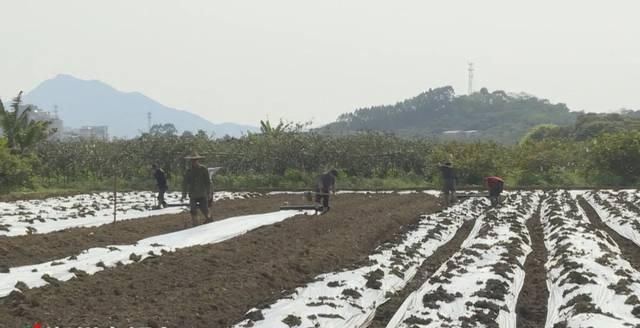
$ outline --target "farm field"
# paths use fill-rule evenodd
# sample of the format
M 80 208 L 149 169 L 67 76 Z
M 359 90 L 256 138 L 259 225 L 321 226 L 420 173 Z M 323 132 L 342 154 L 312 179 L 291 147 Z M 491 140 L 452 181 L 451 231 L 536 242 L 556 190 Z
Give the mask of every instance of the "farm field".
M 47 198 L 43 200 L 38 200 L 7 202 L 0 202 L 0 235 L 15 236 L 30 234 L 54 232 L 70 228 L 98 226 L 113 222 L 113 215 L 114 197 L 112 193 L 98 193 L 94 194 Z M 170 207 L 153 211 L 149 211 L 155 204 L 155 194 L 148 192 L 127 192 L 115 194 L 117 220 L 130 220 L 165 214 L 174 214 L 182 212 L 184 208 L 176 207 Z M 214 200 L 243 199 L 254 197 L 254 193 L 215 192 Z M 182 193 L 166 193 L 167 203 L 178 203 Z
M 640 327 L 640 193 L 635 190 L 509 191 L 498 208 L 490 208 L 487 198 L 469 197 L 442 211 L 433 192 L 340 193 L 332 198 L 332 210 L 321 216 L 293 211 L 278 211 L 279 204 L 303 202 L 299 193 L 219 193 L 215 206 L 213 223 L 184 230 L 182 222 L 187 216 L 180 207 L 150 212 L 153 199 L 140 192 L 120 196 L 122 221 L 111 225 L 107 206 L 110 195 L 80 195 L 72 200 L 55 199 L 1 203 L 0 236 L 0 327 L 20 327 L 40 320 L 45 326 L 84 327 L 536 327 Z

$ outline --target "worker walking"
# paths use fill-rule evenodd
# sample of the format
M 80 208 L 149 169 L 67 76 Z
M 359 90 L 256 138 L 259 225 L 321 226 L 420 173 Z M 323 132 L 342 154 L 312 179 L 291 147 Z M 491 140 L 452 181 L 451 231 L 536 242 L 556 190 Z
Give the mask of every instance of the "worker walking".
M 158 199 L 158 208 L 163 207 L 167 207 L 167 204 L 165 200 L 164 196 L 168 189 L 167 179 L 164 171 L 155 164 L 152 164 L 153 175 L 156 181 L 156 185 L 158 190 L 157 201 Z
M 188 193 L 189 197 L 190 211 L 191 216 L 192 226 L 195 226 L 199 224 L 197 217 L 198 208 L 204 216 L 204 223 L 208 223 L 212 221 L 209 212 L 209 204 L 212 199 L 211 188 L 211 183 L 207 168 L 200 164 L 198 160 L 205 158 L 197 154 L 190 155 L 184 158 L 191 161 L 190 167 L 184 175 L 182 200 L 184 201 Z M 187 226 L 187 222 L 185 222 L 185 229 Z
M 444 208 L 448 207 L 455 202 L 456 198 L 455 196 L 456 190 L 456 186 L 457 178 L 455 170 L 451 162 L 447 161 L 443 163 L 439 163 L 439 167 L 442 175 L 443 182 L 442 191 L 444 202 Z
M 329 203 L 329 194 L 330 190 L 335 196 L 336 188 L 336 178 L 338 174 L 337 170 L 333 169 L 319 176 L 316 181 L 316 194 L 315 199 L 316 203 L 321 203 L 323 207 L 323 212 L 327 212 L 330 208 Z
M 503 190 L 504 183 L 503 179 L 497 176 L 491 176 L 486 178 L 485 179 L 485 183 L 489 191 L 489 198 L 491 202 L 491 207 L 496 207 L 499 203 L 499 199 L 500 195 Z

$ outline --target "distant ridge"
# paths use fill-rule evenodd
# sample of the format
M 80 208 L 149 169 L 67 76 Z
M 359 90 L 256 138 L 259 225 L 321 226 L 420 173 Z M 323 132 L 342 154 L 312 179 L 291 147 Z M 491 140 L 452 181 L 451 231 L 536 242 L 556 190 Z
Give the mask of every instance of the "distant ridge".
M 490 92 L 485 88 L 470 95 L 455 95 L 453 87 L 447 86 L 429 90 L 417 96 L 392 105 L 377 106 L 359 109 L 351 113 L 342 114 L 336 121 L 318 129 L 320 133 L 341 134 L 356 133 L 360 131 L 381 131 L 411 137 L 416 136 L 436 139 L 491 140 L 506 143 L 515 143 L 532 128 L 541 124 L 552 124 L 562 126 L 572 125 L 580 113 L 570 111 L 564 103 L 552 104 L 548 100 L 522 93 L 516 94 L 498 90 Z
M 203 130 L 209 134 L 214 133 L 216 137 L 222 137 L 226 135 L 237 137 L 250 131 L 258 131 L 256 127 L 231 123 L 223 123 L 215 124 L 195 114 L 185 111 L 168 107 L 138 92 L 122 92 L 103 82 L 96 80 L 84 80 L 65 74 L 60 74 L 53 78 L 42 82 L 24 97 L 25 103 L 33 104 L 52 112 L 57 105 L 58 114 L 64 122 L 65 127 L 76 128 L 87 125 L 105 125 L 109 127 L 109 135 L 117 137 L 133 137 L 147 130 L 147 112 L 152 113 L 152 124 L 173 123 L 180 133 L 186 130 L 194 132 L 198 130 Z

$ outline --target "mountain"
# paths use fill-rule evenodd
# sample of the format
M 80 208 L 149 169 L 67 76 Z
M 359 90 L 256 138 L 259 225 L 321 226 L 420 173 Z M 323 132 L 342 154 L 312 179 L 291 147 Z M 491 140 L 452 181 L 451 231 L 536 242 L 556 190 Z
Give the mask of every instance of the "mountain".
M 456 96 L 452 87 L 448 86 L 429 90 L 413 98 L 391 105 L 359 109 L 351 113 L 340 115 L 337 121 L 319 128 L 317 132 L 331 134 L 347 134 L 362 131 L 382 131 L 404 136 L 414 136 L 427 137 L 435 139 L 490 140 L 507 143 L 515 143 L 533 127 L 541 124 L 570 125 L 574 123 L 578 114 L 569 110 L 565 104 L 553 104 L 546 100 L 522 93 L 518 94 L 508 94 L 503 91 L 490 92 L 484 88 L 470 95 Z
M 69 75 L 61 74 L 52 79 L 47 80 L 41 83 L 33 90 L 24 96 L 24 102 L 35 105 L 43 109 L 51 111 L 57 106 L 58 114 L 63 121 L 65 128 L 78 128 L 82 126 L 95 126 L 104 125 L 108 126 L 109 134 L 116 137 L 133 137 L 148 129 L 147 113 L 151 113 L 152 124 L 173 123 L 179 132 L 187 130 L 194 132 L 198 130 L 203 130 L 209 134 L 213 131 L 217 137 L 228 135 L 237 137 L 248 131 L 257 131 L 257 127 L 228 123 L 214 124 L 195 114 L 165 106 L 150 98 L 138 92 L 123 92 L 116 89 L 103 82 L 95 80 L 82 80 Z

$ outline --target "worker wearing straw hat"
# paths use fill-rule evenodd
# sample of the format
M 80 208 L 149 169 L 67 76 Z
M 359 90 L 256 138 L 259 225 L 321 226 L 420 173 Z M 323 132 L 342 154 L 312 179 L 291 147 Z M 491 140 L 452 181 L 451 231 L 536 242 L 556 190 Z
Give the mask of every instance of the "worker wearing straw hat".
M 199 224 L 197 217 L 198 208 L 204 216 L 204 223 L 208 223 L 212 221 L 210 217 L 208 205 L 211 198 L 211 183 L 207 168 L 200 164 L 199 160 L 205 157 L 195 153 L 184 158 L 191 161 L 191 165 L 184 175 L 182 200 L 184 200 L 188 193 L 190 200 L 190 212 L 193 227 Z M 185 229 L 189 223 L 185 221 Z

